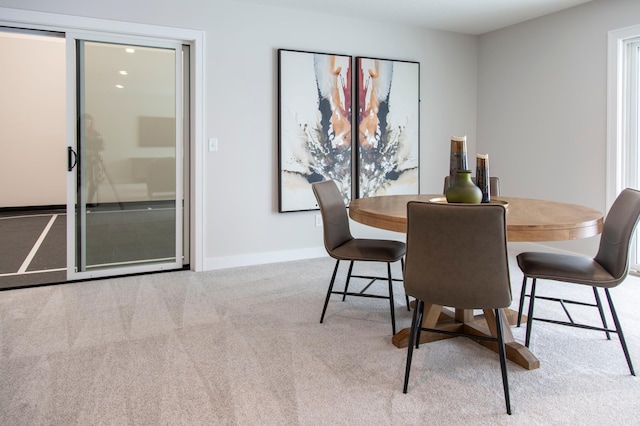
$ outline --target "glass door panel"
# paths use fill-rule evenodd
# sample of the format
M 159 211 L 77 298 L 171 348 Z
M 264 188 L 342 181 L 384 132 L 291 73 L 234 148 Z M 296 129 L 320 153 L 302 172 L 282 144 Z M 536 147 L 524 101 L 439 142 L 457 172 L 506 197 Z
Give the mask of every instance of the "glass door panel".
M 67 257 L 75 267 L 69 269 L 70 278 L 91 277 L 179 268 L 182 264 L 182 117 L 181 46 L 154 46 L 82 39 L 75 39 L 76 81 L 75 105 L 76 109 L 75 148 L 70 147 L 70 169 L 75 160 L 72 205 L 73 234 L 68 238 L 72 244 Z

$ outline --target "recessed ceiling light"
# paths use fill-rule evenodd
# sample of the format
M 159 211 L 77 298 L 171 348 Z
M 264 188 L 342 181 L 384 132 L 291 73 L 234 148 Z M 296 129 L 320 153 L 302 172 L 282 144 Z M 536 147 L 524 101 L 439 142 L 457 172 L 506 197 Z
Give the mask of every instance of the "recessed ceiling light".
M 128 72 L 125 70 L 120 70 L 119 73 L 121 75 L 128 75 Z
M 135 49 L 131 48 L 127 48 L 124 50 L 128 53 L 134 53 L 135 51 Z
M 124 88 L 124 86 L 119 84 L 116 84 L 115 87 L 120 89 Z

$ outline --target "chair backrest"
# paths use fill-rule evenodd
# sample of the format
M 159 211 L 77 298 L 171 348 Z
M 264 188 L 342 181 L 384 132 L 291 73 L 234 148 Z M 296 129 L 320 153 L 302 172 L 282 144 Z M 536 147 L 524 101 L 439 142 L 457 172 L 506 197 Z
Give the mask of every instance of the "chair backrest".
M 617 280 L 617 284 L 621 282 L 626 276 L 628 272 L 629 262 L 629 250 L 631 241 L 640 216 L 640 191 L 628 188 L 620 193 L 614 202 L 605 219 L 603 230 L 600 239 L 599 249 L 594 259 L 600 264 Z
M 500 196 L 500 182 L 498 177 L 490 177 L 489 188 L 491 196 Z M 444 181 L 443 194 L 445 194 L 450 185 L 450 175 L 446 175 Z M 473 184 L 476 184 L 476 177 L 472 177 Z
M 512 300 L 507 251 L 505 208 L 500 205 L 477 205 L 428 203 L 411 201 L 407 207 L 407 245 L 405 265 L 404 284 L 406 293 L 426 302 L 438 305 L 469 309 L 492 309 L 508 307 Z
M 353 238 L 350 230 L 348 217 L 343 198 L 337 186 L 333 180 L 318 182 L 312 184 L 312 188 L 320 209 L 323 221 L 324 242 L 326 250 L 331 254 L 334 249 L 340 246 Z

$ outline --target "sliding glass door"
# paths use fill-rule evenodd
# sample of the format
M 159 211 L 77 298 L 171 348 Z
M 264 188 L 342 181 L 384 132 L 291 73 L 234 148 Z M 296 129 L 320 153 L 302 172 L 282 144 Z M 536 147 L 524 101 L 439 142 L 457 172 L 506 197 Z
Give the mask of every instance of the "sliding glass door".
M 183 57 L 181 44 L 107 38 L 83 34 L 67 34 L 67 55 L 76 72 L 73 81 L 68 81 L 71 116 L 68 125 L 68 221 L 67 250 L 68 279 L 74 279 L 182 268 L 183 261 Z

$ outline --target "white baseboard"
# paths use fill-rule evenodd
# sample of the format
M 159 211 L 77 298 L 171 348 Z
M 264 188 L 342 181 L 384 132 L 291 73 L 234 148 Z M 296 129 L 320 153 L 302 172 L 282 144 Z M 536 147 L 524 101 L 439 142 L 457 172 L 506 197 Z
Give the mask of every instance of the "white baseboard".
M 324 247 L 312 247 L 304 249 L 256 253 L 233 256 L 217 257 L 209 258 L 205 260 L 205 271 L 224 269 L 238 267 L 300 260 L 316 258 L 328 256 Z M 509 243 L 510 251 L 549 251 L 564 252 L 568 254 L 577 254 L 570 252 L 564 251 L 548 247 L 540 243 Z
M 313 247 L 304 249 L 257 253 L 234 256 L 219 257 L 209 258 L 205 260 L 205 271 L 222 269 L 245 266 L 250 266 L 264 264 L 299 260 L 315 258 L 328 256 L 324 247 Z

